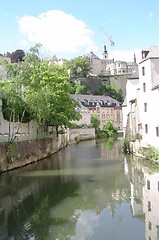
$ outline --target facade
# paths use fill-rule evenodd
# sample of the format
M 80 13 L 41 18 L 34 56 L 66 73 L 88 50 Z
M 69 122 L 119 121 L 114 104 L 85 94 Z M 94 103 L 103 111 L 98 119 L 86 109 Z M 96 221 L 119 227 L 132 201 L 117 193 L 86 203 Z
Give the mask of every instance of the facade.
M 0 62 L 7 61 L 10 63 L 11 63 L 11 58 L 1 55 L 0 56 Z
M 156 147 L 154 148 L 159 148 L 159 116 L 157 112 L 157 104 L 159 100 L 159 46 L 153 46 L 147 51 L 142 51 L 141 57 L 141 61 L 139 64 L 139 86 L 136 86 L 136 96 L 130 97 L 132 93 L 132 87 L 127 92 L 127 96 L 133 100 L 128 105 L 127 111 L 131 117 L 127 118 L 127 128 L 136 138 L 134 145 L 134 147 L 136 150 L 140 148 L 149 148 L 150 145 Z M 124 118 L 124 125 L 125 123 L 125 115 Z
M 119 102 L 108 96 L 89 95 L 75 94 L 71 94 L 71 96 L 74 100 L 78 101 L 81 105 L 88 109 L 90 114 L 90 119 L 91 117 L 91 115 L 96 115 L 100 121 L 100 128 L 102 129 L 107 120 L 111 120 L 114 126 L 118 128 L 118 129 L 122 129 L 122 124 L 123 126 L 122 119 L 122 107 L 121 107 Z M 83 115 L 85 113 L 79 112 Z
M 81 114 L 81 119 L 77 121 L 77 120 L 75 121 L 71 121 L 74 123 L 80 125 L 90 125 L 91 121 L 91 119 L 90 110 L 84 106 L 79 102 L 80 106 L 75 109 L 75 110 Z
M 127 81 L 126 88 L 126 96 L 123 104 L 122 105 L 123 123 L 123 127 L 124 137 L 127 137 L 129 133 L 129 130 L 127 129 L 132 129 L 132 131 L 135 131 L 136 126 L 135 122 L 135 118 L 134 120 L 136 113 L 136 103 L 137 93 L 139 86 L 139 74 L 137 70 L 136 72 L 129 77 Z
M 87 55 L 87 57 L 91 64 L 91 70 L 90 75 L 96 76 L 98 75 L 102 75 L 106 74 L 106 72 L 107 66 L 111 64 L 112 62 L 113 64 L 113 59 L 108 59 L 108 54 L 106 48 L 106 46 L 104 46 L 104 51 L 102 57 L 102 59 L 97 56 L 92 52 L 89 52 L 91 53 Z
M 153 173 L 153 174 L 146 172 L 148 171 L 143 171 L 144 173 L 144 179 L 145 183 L 143 187 L 143 209 L 145 216 L 145 239 L 147 240 L 152 239 L 159 239 L 159 218 L 157 214 L 155 213 L 158 211 L 159 205 L 159 173 Z
M 109 59 L 108 57 L 108 53 L 106 49 L 106 47 L 104 44 L 104 51 L 102 55 L 102 58 L 97 57 L 93 52 L 89 52 L 91 53 L 87 56 L 91 64 L 92 69 L 90 74 L 93 75 L 120 75 L 131 74 L 135 72 L 137 68 L 136 58 L 134 54 L 134 60 L 133 62 L 115 61 L 113 60 L 115 59 Z
M 113 61 L 113 62 L 107 65 L 106 68 L 106 74 L 115 75 L 121 75 L 130 74 L 134 73 L 137 69 L 137 65 L 136 62 L 132 62 L 118 61 Z

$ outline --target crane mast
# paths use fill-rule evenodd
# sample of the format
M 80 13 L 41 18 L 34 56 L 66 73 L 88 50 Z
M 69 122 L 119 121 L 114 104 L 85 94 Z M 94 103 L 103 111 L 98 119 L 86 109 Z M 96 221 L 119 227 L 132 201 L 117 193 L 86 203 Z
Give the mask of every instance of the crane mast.
M 115 46 L 115 42 L 113 41 L 111 36 L 107 34 L 107 33 L 101 25 L 99 26 L 100 28 L 103 32 L 108 38 L 111 46 L 114 47 Z

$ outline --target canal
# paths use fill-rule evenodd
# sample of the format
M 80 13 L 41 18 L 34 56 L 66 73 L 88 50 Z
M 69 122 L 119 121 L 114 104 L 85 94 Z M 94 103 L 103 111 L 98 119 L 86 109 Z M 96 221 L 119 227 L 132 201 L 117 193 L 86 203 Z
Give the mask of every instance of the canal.
M 121 141 L 103 141 L 91 140 L 68 146 L 52 156 L 48 158 L 18 170 L 14 170 L 0 175 L 0 240 L 101 240 L 152 240 L 159 239 L 159 172 L 153 172 L 140 161 L 134 157 L 121 154 Z

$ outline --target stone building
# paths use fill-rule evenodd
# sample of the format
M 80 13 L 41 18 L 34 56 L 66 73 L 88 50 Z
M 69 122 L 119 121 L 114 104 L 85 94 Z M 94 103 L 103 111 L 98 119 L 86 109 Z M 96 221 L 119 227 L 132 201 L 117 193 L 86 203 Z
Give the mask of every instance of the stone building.
M 114 61 L 114 59 L 109 59 L 108 57 L 108 53 L 106 49 L 106 47 L 104 44 L 104 50 L 102 56 L 102 58 L 97 57 L 93 52 L 90 52 L 87 56 L 91 64 L 92 69 L 90 74 L 93 75 L 122 75 L 131 74 L 135 72 L 137 68 L 136 57 L 134 53 L 134 61 L 132 62 L 118 61 Z
M 81 105 L 88 109 L 89 109 L 90 115 L 96 115 L 100 121 L 100 128 L 102 129 L 107 120 L 111 120 L 114 126 L 118 128 L 118 129 L 122 129 L 122 107 L 121 107 L 119 102 L 108 96 L 90 95 L 75 94 L 71 94 L 71 96 L 74 100 L 78 101 Z

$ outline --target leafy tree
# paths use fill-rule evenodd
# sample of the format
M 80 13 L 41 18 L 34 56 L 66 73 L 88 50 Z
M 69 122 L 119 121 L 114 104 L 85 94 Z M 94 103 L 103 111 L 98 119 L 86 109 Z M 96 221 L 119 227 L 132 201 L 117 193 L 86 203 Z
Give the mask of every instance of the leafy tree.
M 69 97 L 71 87 L 69 81 L 69 77 L 66 69 L 62 66 L 41 61 L 39 57 L 39 45 L 37 45 L 29 50 L 31 51 L 25 55 L 22 62 L 20 62 L 13 64 L 6 63 L 5 67 L 7 71 L 7 83 L 1 83 L 1 89 L 3 96 L 6 100 L 12 111 L 16 117 L 10 117 L 10 120 L 16 121 L 19 116 L 24 114 L 18 112 L 16 107 L 18 102 L 20 107 L 18 109 L 23 109 L 23 112 L 29 111 L 33 119 L 35 119 L 39 126 L 43 126 L 47 124 L 50 124 L 57 127 L 60 126 L 68 126 L 72 120 L 80 120 L 80 114 L 75 111 L 75 107 L 79 104 Z M 12 115 L 11 111 L 9 115 Z
M 89 61 L 86 57 L 77 57 L 73 59 L 68 62 L 67 61 L 67 66 L 70 70 L 70 76 L 71 78 L 80 77 L 87 77 L 87 76 L 89 73 L 91 69 L 91 65 Z
M 113 123 L 109 120 L 107 121 L 106 121 L 105 125 L 104 125 L 102 130 L 105 132 L 108 137 L 110 137 L 116 133 L 117 133 L 117 129 L 113 126 Z
M 11 53 L 10 55 L 11 61 L 12 63 L 16 63 L 22 61 L 25 55 L 24 51 L 20 49 L 16 50 L 16 51 Z
M 107 95 L 115 99 L 120 102 L 123 102 L 123 94 L 121 89 L 118 89 L 114 83 L 109 83 L 111 84 L 101 84 L 99 91 L 101 95 Z
M 88 91 L 88 87 L 85 85 L 77 82 L 77 83 L 72 86 L 72 88 L 71 93 L 80 94 L 87 94 Z
M 91 125 L 94 129 L 95 128 L 96 131 L 98 129 L 100 125 L 100 121 L 97 116 L 98 115 L 91 115 Z

